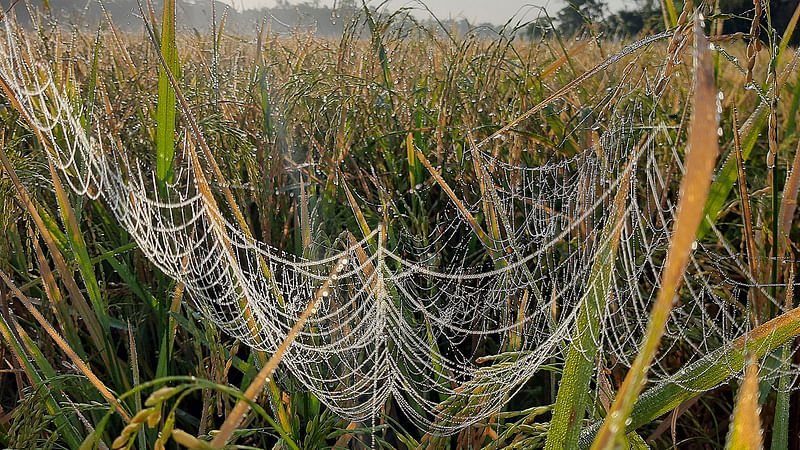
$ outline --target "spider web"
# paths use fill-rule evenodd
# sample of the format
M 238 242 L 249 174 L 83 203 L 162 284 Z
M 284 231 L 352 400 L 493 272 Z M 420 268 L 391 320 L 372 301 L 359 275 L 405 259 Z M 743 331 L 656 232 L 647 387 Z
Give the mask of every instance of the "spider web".
M 591 274 L 618 189 L 627 189 L 620 241 L 598 341 L 597 370 L 629 366 L 641 340 L 670 240 L 675 200 L 682 172 L 677 125 L 659 122 L 655 113 L 664 73 L 637 69 L 637 56 L 666 33 L 631 45 L 607 60 L 608 65 L 626 63 L 623 80 L 609 81 L 607 88 L 565 134 L 587 144 L 573 154 L 541 146 L 513 156 L 501 151 L 512 130 L 468 146 L 463 155 L 449 154 L 442 166 L 451 180 L 454 200 L 447 195 L 427 236 L 396 228 L 392 246 L 382 225 L 334 248 L 321 239 L 311 242 L 326 258 L 306 260 L 254 239 L 217 204 L 210 187 L 226 183 L 207 174 L 210 162 L 196 148 L 188 129 L 177 152 L 174 181 L 159 196 L 153 168 L 129 155 L 98 119 L 88 131 L 81 122 L 80 114 L 43 57 L 19 29 L 6 19 L 0 46 L 0 76 L 30 122 L 46 142 L 49 160 L 62 172 L 74 193 L 103 201 L 153 265 L 183 285 L 192 303 L 226 333 L 255 349 L 273 354 L 323 284 L 328 283 L 312 317 L 284 356 L 282 370 L 295 385 L 310 392 L 343 418 L 360 423 L 375 417 L 390 397 L 415 424 L 437 434 L 452 434 L 500 410 L 545 363 L 561 360 L 572 341 L 578 312 L 593 290 Z M 697 245 L 651 377 L 655 380 L 670 380 L 676 357 L 684 364 L 695 361 L 752 329 L 751 318 L 739 300 L 754 288 L 769 296 L 748 274 L 742 252 L 732 247 L 714 227 L 721 244 Z M 551 115 L 570 110 L 568 101 L 555 97 L 549 105 Z M 385 192 L 387 220 L 399 209 Z M 418 184 L 416 190 L 444 190 L 439 183 Z M 355 199 L 364 206 L 371 206 L 364 192 L 355 191 Z M 769 375 L 773 380 L 783 372 L 776 368 Z M 483 225 L 473 223 L 475 217 L 483 217 Z M 629 172 L 630 184 L 620 183 Z

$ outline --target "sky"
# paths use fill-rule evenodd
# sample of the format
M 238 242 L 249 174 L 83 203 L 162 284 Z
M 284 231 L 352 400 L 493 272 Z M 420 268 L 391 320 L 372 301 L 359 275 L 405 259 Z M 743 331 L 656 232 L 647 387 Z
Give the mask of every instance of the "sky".
M 464 18 L 473 23 L 489 22 L 496 24 L 502 24 L 516 14 L 522 14 L 519 19 L 533 20 L 538 14 L 538 9 L 531 6 L 544 6 L 552 16 L 567 3 L 561 0 L 425 0 L 425 3 L 434 14 L 441 19 L 453 18 L 458 19 Z M 270 7 L 275 5 L 275 0 L 221 0 L 239 9 Z M 387 8 L 397 8 L 405 6 L 419 6 L 419 3 L 413 0 L 388 0 Z M 623 0 L 610 0 L 612 9 L 619 9 L 619 5 L 623 5 Z M 333 7 L 335 0 L 319 0 L 320 5 Z M 379 5 L 380 1 L 371 0 L 366 3 L 373 5 Z M 301 0 L 289 0 L 290 3 L 297 3 Z

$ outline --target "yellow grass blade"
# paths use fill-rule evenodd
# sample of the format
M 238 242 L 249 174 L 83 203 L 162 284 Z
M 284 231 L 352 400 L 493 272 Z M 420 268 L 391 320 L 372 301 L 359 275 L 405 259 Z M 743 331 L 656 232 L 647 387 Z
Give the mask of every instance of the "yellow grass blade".
M 419 149 L 413 148 L 420 162 L 424 165 L 431 175 L 464 216 L 480 240 L 487 248 L 492 249 L 491 241 L 486 233 L 480 226 L 474 217 L 458 198 L 453 190 L 449 186 L 443 178 L 431 164 Z
M 695 78 L 694 109 L 692 115 L 692 128 L 685 160 L 686 171 L 682 180 L 672 240 L 661 277 L 661 286 L 652 310 L 642 346 L 620 389 L 609 413 L 592 446 L 594 450 L 611 450 L 621 443 L 625 435 L 626 422 L 631 413 L 634 404 L 645 384 L 648 370 L 658 348 L 673 306 L 674 299 L 682 282 L 682 278 L 689 261 L 698 227 L 703 219 L 703 211 L 708 194 L 715 163 L 718 155 L 716 100 L 712 63 L 708 50 L 708 43 L 703 33 L 700 22 L 696 15 L 694 24 L 695 44 Z
M 758 369 L 757 360 L 751 357 L 746 374 L 738 395 L 733 417 L 725 449 L 730 450 L 756 450 L 764 448 L 760 422 L 758 396 L 759 392 L 758 379 Z

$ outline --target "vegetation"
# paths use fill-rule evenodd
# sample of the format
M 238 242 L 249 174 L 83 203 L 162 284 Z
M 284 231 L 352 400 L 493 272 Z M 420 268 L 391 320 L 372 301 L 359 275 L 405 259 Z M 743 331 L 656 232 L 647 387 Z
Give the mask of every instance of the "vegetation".
M 72 189 L 88 161 L 77 160 L 65 170 L 53 162 L 53 145 L 70 142 L 66 126 L 50 134 L 37 127 L 16 90 L 2 77 L 3 107 L 0 109 L 0 446 L 9 448 L 614 448 L 672 444 L 752 449 L 771 441 L 774 449 L 788 446 L 799 424 L 791 421 L 792 408 L 800 407 L 793 388 L 800 309 L 794 308 L 795 246 L 800 228 L 794 224 L 800 169 L 797 117 L 800 108 L 800 71 L 790 46 L 800 8 L 775 33 L 769 9 L 748 5 L 746 31 L 726 28 L 733 19 L 724 3 L 697 6 L 665 0 L 663 8 L 641 6 L 641 29 L 619 28 L 630 20 L 590 23 L 604 17 L 603 3 L 588 0 L 558 13 L 556 22 L 543 15 L 533 23 L 461 34 L 436 21 L 423 23 L 404 12 L 379 14 L 351 3 L 338 40 L 297 31 L 289 37 L 273 33 L 273 23 L 264 15 L 255 36 L 242 36 L 223 15 L 215 16 L 209 30 L 181 33 L 180 2 L 166 1 L 141 13 L 153 29 L 137 34 L 118 27 L 112 14 L 92 33 L 52 26 L 55 15 L 44 6 L 28 16 L 40 27 L 24 34 L 37 53 L 45 56 L 59 88 L 79 112 L 79 125 L 150 171 L 161 199 L 177 181 L 175 165 L 191 165 L 212 222 L 237 224 L 242 233 L 294 256 L 320 260 L 364 237 L 367 250 L 390 248 L 402 255 L 406 238 L 427 244 L 441 220 L 464 222 L 454 231 L 465 244 L 462 249 L 439 248 L 442 258 L 461 258 L 463 266 L 502 271 L 512 264 L 513 246 L 496 248 L 494 242 L 512 242 L 511 231 L 527 218 L 502 209 L 505 187 L 492 185 L 481 171 L 501 174 L 502 162 L 516 167 L 577 167 L 577 154 L 605 151 L 601 138 L 619 138 L 622 156 L 605 193 L 585 219 L 597 219 L 596 234 L 553 242 L 553 254 L 567 265 L 576 244 L 590 256 L 579 303 L 553 299 L 546 306 L 554 321 L 571 325 L 554 335 L 553 355 L 509 387 L 502 410 L 485 411 L 463 398 L 480 398 L 474 380 L 452 379 L 454 392 L 475 390 L 475 397 L 432 398 L 450 419 L 479 416 L 477 421 L 446 437 L 417 425 L 393 396 L 379 408 L 373 423 L 344 420 L 280 368 L 339 271 L 313 279 L 315 296 L 300 308 L 274 353 L 258 352 L 216 324 L 183 284 L 162 272 L 138 243 L 136 232 L 123 226 L 108 203 L 95 199 L 102 186 L 88 182 L 86 193 Z M 678 211 L 658 225 L 671 234 L 658 250 L 647 252 L 631 244 L 629 204 L 650 201 L 652 186 L 663 203 L 676 206 L 651 211 Z M 482 356 L 487 368 L 502 367 L 531 357 L 520 333 L 452 344 L 452 350 Z M 656 260 L 657 273 L 637 273 L 636 282 L 651 290 L 643 311 L 613 311 L 627 261 Z M 528 292 L 508 300 L 502 313 L 507 323 L 525 325 Z M 612 336 L 615 320 L 633 323 L 633 341 L 620 344 L 618 353 L 603 338 Z M 727 326 L 705 312 L 731 311 L 734 330 L 746 330 L 727 340 L 704 329 Z M 712 280 L 722 305 L 692 292 L 700 277 Z M 636 184 L 649 173 L 644 161 L 661 163 L 670 179 Z M 376 281 L 366 284 L 373 296 L 401 297 Z M 678 317 L 697 328 L 670 335 L 669 324 Z M 654 361 L 672 376 L 648 384 Z M 557 276 L 545 273 L 540 282 L 556 291 Z M 495 159 L 490 163 L 468 154 L 480 148 Z M 226 227 L 215 228 L 211 241 L 225 242 Z M 431 349 L 451 345 L 445 338 L 430 337 Z M 646 121 L 646 133 L 625 135 Z M 619 39 L 599 36 L 612 29 Z

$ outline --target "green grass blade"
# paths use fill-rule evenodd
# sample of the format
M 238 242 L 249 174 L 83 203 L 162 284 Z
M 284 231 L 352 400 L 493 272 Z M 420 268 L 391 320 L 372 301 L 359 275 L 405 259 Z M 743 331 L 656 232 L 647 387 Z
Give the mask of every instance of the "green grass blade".
M 165 193 L 166 183 L 171 182 L 173 177 L 174 141 L 176 114 L 176 95 L 163 68 L 159 68 L 156 138 L 157 161 L 156 174 L 161 194 Z M 164 5 L 161 34 L 161 52 L 165 62 L 172 74 L 177 77 L 179 73 L 179 61 L 175 37 L 175 0 L 165 0 Z
M 703 213 L 703 217 L 708 218 L 701 223 L 696 237 L 700 241 L 711 229 L 711 223 L 715 223 L 719 214 L 723 209 L 727 199 L 734 185 L 738 178 L 738 172 L 737 163 L 735 158 L 728 158 L 712 184 L 710 189 L 708 198 Z M 747 161 L 763 129 L 767 122 L 767 108 L 763 107 L 755 112 L 752 124 L 742 142 L 741 155 L 743 163 Z
M 772 443 L 771 448 L 776 449 L 781 449 L 788 448 L 789 426 L 789 403 L 791 392 L 791 375 L 785 374 L 780 377 L 776 395 L 775 414 L 772 429 Z M 792 354 L 791 344 L 787 344 L 783 346 L 781 356 L 782 364 L 781 371 L 789 371 L 791 362 Z
M 780 369 L 783 374 L 779 377 L 778 387 L 776 391 L 776 398 L 775 411 L 772 429 L 772 443 L 771 448 L 776 449 L 788 448 L 789 426 L 789 406 L 792 380 L 789 373 L 793 354 L 791 343 L 784 345 L 781 352 L 781 364 Z M 787 280 L 786 301 L 786 308 L 792 308 L 794 273 L 793 266 L 790 265 L 789 276 Z
M 625 212 L 631 174 L 629 166 L 615 196 L 611 213 L 599 240 L 600 245 L 593 263 L 587 289 L 577 321 L 572 343 L 566 361 L 546 442 L 546 449 L 551 450 L 575 447 L 579 438 L 589 394 L 589 387 L 595 362 L 603 316 L 609 295 L 609 290 L 614 278 L 614 268 Z
M 113 406 L 117 409 L 125 420 L 130 422 L 130 418 L 114 396 L 105 385 L 67 343 L 41 314 L 32 303 L 12 282 L 4 272 L 0 269 L 0 277 L 11 291 L 16 299 L 20 301 L 51 338 L 77 368 L 92 384 L 103 397 Z M 57 375 L 44 356 L 36 347 L 34 342 L 28 338 L 26 333 L 20 327 L 18 331 L 24 342 L 44 373 L 49 379 Z
M 718 348 L 697 361 L 684 367 L 677 376 L 654 386 L 639 396 L 630 415 L 630 421 L 625 423 L 625 431 L 630 432 L 652 421 L 690 399 L 721 384 L 744 367 L 746 357 L 749 353 L 755 358 L 763 357 L 800 334 L 800 308 L 796 308 L 756 328 L 735 340 L 731 345 Z M 599 422 L 583 431 L 579 445 L 580 448 L 588 448 L 592 442 L 600 427 Z
M 107 305 L 102 297 L 95 273 L 94 266 L 89 256 L 86 243 L 76 217 L 72 209 L 67 193 L 64 188 L 57 173 L 51 163 L 50 167 L 55 191 L 64 224 L 67 231 L 66 235 L 72 249 L 74 258 L 77 262 L 90 300 L 94 308 L 94 312 L 103 330 L 108 333 L 110 320 L 107 313 L 108 309 Z
M 791 100 L 787 115 L 787 121 L 785 129 L 785 136 L 791 136 L 794 132 L 797 124 L 796 119 L 797 112 L 800 107 L 800 72 L 799 72 L 793 88 Z
M 670 23 L 673 28 L 677 26 L 678 18 L 674 4 L 672 0 L 663 0 L 662 8 L 666 8 Z
M 61 411 L 60 407 L 54 398 L 49 386 L 41 377 L 36 369 L 27 357 L 23 347 L 17 340 L 3 313 L 0 313 L 0 335 L 9 346 L 27 375 L 33 385 L 38 388 L 42 388 L 45 392 L 44 399 L 48 412 L 53 416 L 55 424 L 59 429 L 70 448 L 77 448 L 81 441 L 76 430 Z

